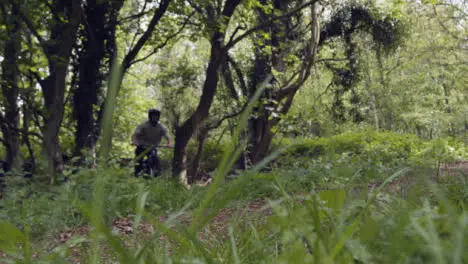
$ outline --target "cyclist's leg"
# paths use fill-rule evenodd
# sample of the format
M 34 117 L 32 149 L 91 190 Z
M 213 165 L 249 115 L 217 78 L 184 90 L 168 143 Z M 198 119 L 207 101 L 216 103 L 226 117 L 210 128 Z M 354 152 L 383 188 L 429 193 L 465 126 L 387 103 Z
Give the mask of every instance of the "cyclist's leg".
M 159 157 L 158 152 L 158 151 L 159 150 L 155 149 L 154 165 L 155 173 L 155 177 L 159 176 L 161 172 L 161 166 Z
M 141 146 L 137 146 L 135 150 L 135 158 L 137 159 L 135 165 L 135 176 L 138 177 L 138 175 L 141 171 L 143 166 L 143 162 L 144 156 L 143 156 L 139 158 L 137 157 L 140 156 L 145 150 L 145 148 Z

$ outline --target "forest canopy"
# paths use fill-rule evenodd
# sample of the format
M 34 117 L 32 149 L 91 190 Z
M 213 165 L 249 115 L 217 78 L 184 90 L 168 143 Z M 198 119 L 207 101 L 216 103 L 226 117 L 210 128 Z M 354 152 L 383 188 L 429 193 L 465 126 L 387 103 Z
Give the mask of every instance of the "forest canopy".
M 422 3 L 410 2 L 374 3 L 370 2 L 268 1 L 159 1 L 25 1 L 7 0 L 1 4 L 2 54 L 1 89 L 2 155 L 10 168 L 27 160 L 36 163 L 37 157 L 45 157 L 52 172 L 60 172 L 68 159 L 75 156 L 81 162 L 95 163 L 100 157 L 98 148 L 111 148 L 112 157 L 131 157 L 131 134 L 138 123 L 144 120 L 147 109 L 157 106 L 162 109 L 162 119 L 175 139 L 172 167 L 174 176 L 188 169 L 191 176 L 195 177 L 200 165 L 196 153 L 191 153 L 187 159 L 187 148 L 192 142 L 202 149 L 207 140 L 228 138 L 246 105 L 265 80 L 272 77 L 249 118 L 241 163 L 255 164 L 271 151 L 272 138 L 294 136 L 312 137 L 322 135 L 328 126 L 333 134 L 364 127 L 415 134 L 424 138 L 464 134 L 467 128 L 466 89 L 466 6 L 459 2 Z M 105 129 L 113 131 L 112 138 L 101 140 Z M 104 110 L 106 103 L 111 110 L 106 116 Z M 112 77 L 113 64 L 117 69 Z

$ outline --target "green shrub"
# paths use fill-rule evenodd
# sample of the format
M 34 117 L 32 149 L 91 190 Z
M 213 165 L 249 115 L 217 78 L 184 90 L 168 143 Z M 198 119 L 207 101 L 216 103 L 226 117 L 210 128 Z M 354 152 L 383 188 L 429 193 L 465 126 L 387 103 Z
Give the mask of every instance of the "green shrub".
M 291 161 L 301 159 L 300 163 L 307 163 L 307 160 L 314 159 L 323 156 L 345 155 L 358 157 L 360 162 L 370 162 L 379 166 L 384 165 L 390 167 L 398 166 L 409 162 L 421 164 L 429 164 L 430 160 L 449 161 L 466 158 L 468 157 L 468 150 L 463 142 L 449 138 L 430 141 L 423 141 L 414 135 L 400 134 L 393 132 L 379 132 L 371 130 L 363 132 L 349 132 L 334 136 L 325 138 L 304 139 L 283 138 L 275 141 L 273 147 L 278 148 L 288 146 L 298 141 L 302 143 L 292 147 L 279 159 L 279 163 L 283 165 L 291 165 Z

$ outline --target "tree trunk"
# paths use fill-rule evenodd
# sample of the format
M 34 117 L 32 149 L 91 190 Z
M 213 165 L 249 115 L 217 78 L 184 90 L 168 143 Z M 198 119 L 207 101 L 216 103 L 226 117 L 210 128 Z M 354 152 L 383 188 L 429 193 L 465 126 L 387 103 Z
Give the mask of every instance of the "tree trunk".
M 380 129 L 380 125 L 378 112 L 377 107 L 377 102 L 375 93 L 372 88 L 372 72 L 370 66 L 371 65 L 367 65 L 367 72 L 368 74 L 365 86 L 369 93 L 369 99 L 370 109 L 371 109 L 374 120 L 375 129 L 378 131 Z
M 376 52 L 377 62 L 379 70 L 379 77 L 382 91 L 384 91 L 384 95 L 388 96 L 386 97 L 391 99 L 390 95 L 391 92 L 390 92 L 389 88 L 385 79 L 384 66 L 383 60 L 382 49 L 381 47 L 377 47 Z M 387 111 L 387 113 L 382 115 L 381 123 L 381 127 L 385 127 L 387 130 L 391 130 L 393 125 L 393 115 L 392 111 Z
M 255 60 L 252 72 L 250 76 L 249 91 L 249 97 L 253 96 L 258 87 L 272 72 L 272 60 L 279 64 L 283 63 L 282 60 L 276 53 L 272 58 L 267 54 L 265 52 L 265 47 L 271 45 L 275 48 L 279 48 L 280 44 L 280 41 L 277 36 L 280 33 L 281 29 L 270 25 L 267 32 L 271 31 L 275 32 L 272 37 L 272 43 L 267 43 L 268 40 L 263 40 L 266 42 L 254 48 Z M 249 144 L 247 148 L 248 158 L 253 165 L 266 153 L 265 146 L 267 142 L 262 139 L 269 133 L 268 120 L 268 115 L 264 105 L 260 105 L 252 110 L 256 113 L 258 117 L 250 117 L 248 124 Z M 258 9 L 257 12 L 258 17 L 257 20 L 260 25 L 269 19 L 268 15 L 266 15 L 263 9 Z M 267 5 L 267 1 L 262 1 L 262 5 Z M 261 98 L 266 99 L 264 94 Z
M 59 132 L 63 118 L 64 110 L 64 97 L 66 86 L 66 80 L 72 49 L 76 39 L 78 26 L 81 17 L 80 10 L 81 1 L 77 0 L 56 0 L 56 11 L 67 19 L 67 23 L 56 23 L 52 26 L 50 39 L 52 43 L 44 48 L 48 60 L 50 75 L 42 82 L 41 86 L 44 98 L 46 113 L 44 124 L 44 149 L 49 161 L 52 183 L 54 178 L 54 171 L 61 171 L 63 168 L 63 161 L 60 149 L 59 140 Z
M 442 85 L 444 92 L 445 111 L 447 114 L 451 114 L 452 112 L 452 107 L 451 107 L 449 98 L 450 96 L 450 90 L 447 84 L 446 85 L 442 79 Z M 456 133 L 454 124 L 452 123 L 454 122 L 449 122 L 448 131 L 449 135 L 454 136 L 455 136 Z
M 202 177 L 199 177 L 200 173 L 200 166 L 203 153 L 203 148 L 205 143 L 208 136 L 208 128 L 197 135 L 197 139 L 198 143 L 197 150 L 192 161 L 191 168 L 189 172 L 189 175 L 193 176 L 189 178 L 187 178 L 188 184 L 193 184 L 195 181 L 200 179 Z
M 91 151 L 94 155 L 100 130 L 99 116 L 102 108 L 102 102 L 98 99 L 101 96 L 104 77 L 101 71 L 105 59 L 112 60 L 114 54 L 115 46 L 114 36 L 118 12 L 122 6 L 122 2 L 106 2 L 98 3 L 94 0 L 88 0 L 85 9 L 86 18 L 85 23 L 83 50 L 78 61 L 79 75 L 78 86 L 74 93 L 73 102 L 74 112 L 74 116 L 77 120 L 75 136 L 75 145 L 74 156 L 82 156 L 82 151 L 86 149 Z
M 203 92 L 198 107 L 188 120 L 185 121 L 181 127 L 176 128 L 175 142 L 173 162 L 173 175 L 176 176 L 187 177 L 186 172 L 186 149 L 189 142 L 194 133 L 208 116 L 209 110 L 213 101 L 214 96 L 216 92 L 219 78 L 218 71 L 221 65 L 224 55 L 218 39 L 224 39 L 224 34 L 217 32 L 213 37 L 211 43 L 212 44 L 210 61 L 206 73 L 206 79 L 203 88 Z M 191 181 L 188 178 L 187 181 Z
M 19 77 L 19 71 L 17 62 L 21 49 L 21 22 L 19 16 L 18 6 L 12 4 L 10 10 L 11 14 L 6 16 L 7 9 L 6 4 L 1 7 L 7 21 L 6 29 L 9 36 L 4 45 L 4 59 L 2 63 L 2 75 L 3 81 L 1 87 L 4 98 L 5 112 L 4 119 L 1 126 L 3 135 L 5 140 L 7 169 L 10 169 L 16 165 L 20 144 L 18 131 L 19 123 L 19 116 L 18 97 L 19 89 L 18 85 Z
M 256 129 L 255 134 L 256 139 L 253 143 L 250 153 L 250 159 L 253 165 L 260 162 L 269 152 L 273 137 L 273 133 L 271 132 L 271 128 L 270 123 L 265 117 L 261 117 L 256 119 L 254 128 Z
M 218 71 L 226 58 L 225 42 L 225 31 L 220 29 L 228 26 L 230 19 L 235 10 L 241 1 L 239 0 L 227 0 L 219 17 L 223 17 L 223 23 L 213 34 L 210 40 L 211 48 L 210 58 L 206 72 L 206 78 L 203 87 L 203 91 L 198 105 L 194 113 L 183 123 L 181 127 L 176 128 L 176 132 L 174 152 L 172 167 L 173 176 L 180 176 L 185 184 L 191 180 L 186 177 L 188 177 L 186 170 L 186 149 L 189 142 L 195 131 L 202 125 L 203 121 L 207 118 L 217 89 L 219 77 Z M 210 17 L 210 23 L 217 24 L 216 20 L 220 18 Z M 215 10 L 213 6 L 210 10 Z
M 279 89 L 266 89 L 262 98 L 264 102 L 259 107 L 254 109 L 256 115 L 249 120 L 249 137 L 250 143 L 247 149 L 250 160 L 253 164 L 257 163 L 263 159 L 268 153 L 270 149 L 274 134 L 271 129 L 280 122 L 282 114 L 286 114 L 289 110 L 292 104 L 295 95 L 300 88 L 310 75 L 310 70 L 314 62 L 316 52 L 319 42 L 320 31 L 315 4 L 311 4 L 312 11 L 310 14 L 312 19 L 311 28 L 311 38 L 302 51 L 297 52 L 297 56 L 301 57 L 302 61 L 301 68 L 295 82 Z M 298 37 L 299 33 L 292 22 L 293 18 L 289 16 L 282 19 L 281 23 L 272 23 L 266 31 L 272 35 L 270 43 L 268 38 L 263 45 L 255 47 L 255 58 L 254 67 L 251 77 L 250 92 L 249 96 L 253 95 L 258 85 L 265 81 L 268 76 L 271 75 L 273 67 L 277 71 L 286 72 L 286 58 L 291 53 L 287 45 L 292 41 L 296 41 Z M 290 7 L 291 1 L 279 1 L 275 0 L 274 5 L 275 9 L 283 14 L 288 12 Z M 263 9 L 257 10 L 259 24 L 265 23 L 271 14 L 266 15 Z M 271 45 L 272 55 L 264 54 L 264 46 Z M 263 6 L 267 4 L 267 1 L 262 1 Z M 282 84 L 285 80 L 279 80 Z

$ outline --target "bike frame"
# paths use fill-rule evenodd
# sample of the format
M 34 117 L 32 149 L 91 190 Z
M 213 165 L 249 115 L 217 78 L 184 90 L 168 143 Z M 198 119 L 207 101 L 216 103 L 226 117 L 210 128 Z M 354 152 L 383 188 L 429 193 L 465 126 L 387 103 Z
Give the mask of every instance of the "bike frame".
M 143 171 L 147 173 L 150 177 L 154 177 L 156 172 L 155 169 L 156 162 L 157 156 L 157 149 L 160 148 L 172 148 L 172 147 L 165 145 L 161 146 L 145 146 L 145 147 L 149 148 L 149 151 L 142 153 L 143 157 L 142 166 L 143 164 Z

